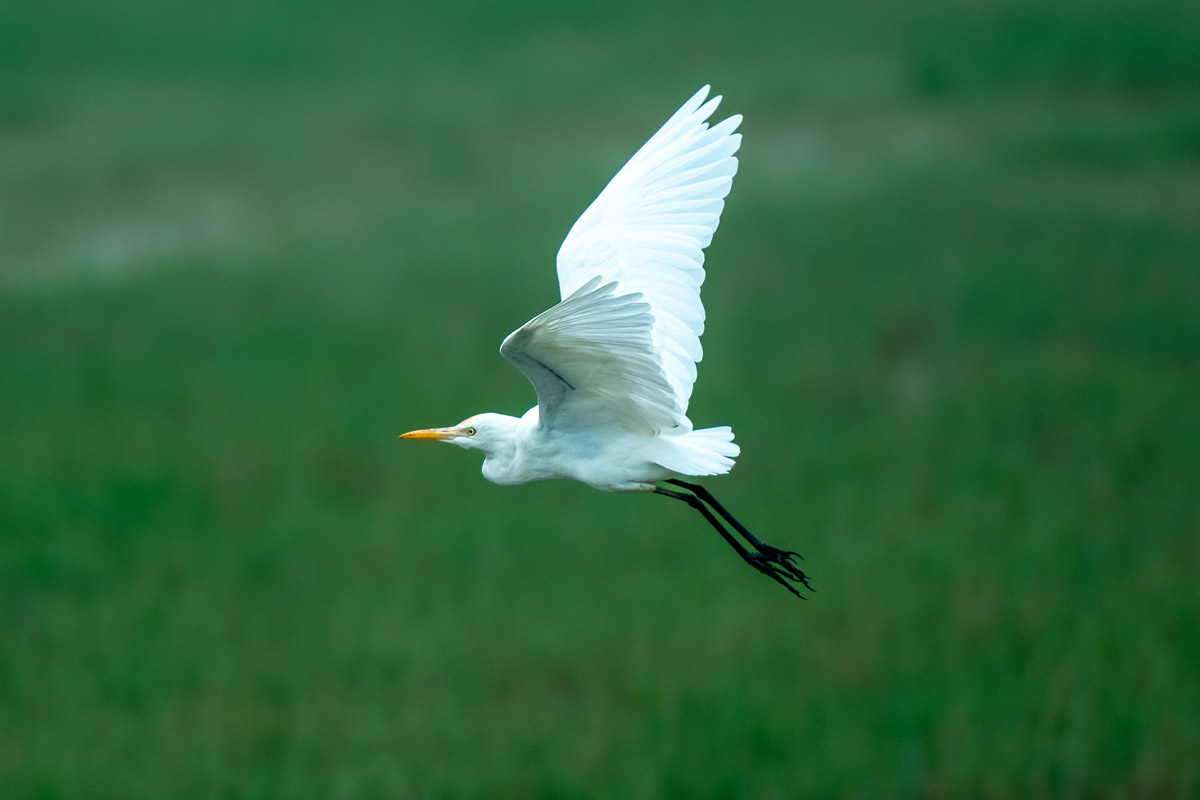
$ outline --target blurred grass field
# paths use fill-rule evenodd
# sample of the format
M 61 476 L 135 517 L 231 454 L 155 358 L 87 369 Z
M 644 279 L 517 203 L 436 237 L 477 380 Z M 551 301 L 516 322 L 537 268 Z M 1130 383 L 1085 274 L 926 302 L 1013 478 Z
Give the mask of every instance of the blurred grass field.
M 1200 6 L 1180 1 L 845 4 L 614 2 L 563 9 L 546 3 L 215 3 L 169 8 L 142 0 L 53 4 L 11 0 L 0 6 L 0 788 L 5 797 L 445 797 L 530 798 L 1055 797 L 1194 798 L 1200 787 Z M 745 566 L 696 514 L 676 503 L 552 483 L 503 490 L 482 480 L 476 455 L 395 441 L 396 433 L 488 410 L 520 413 L 534 401 L 530 386 L 496 351 L 503 335 L 557 299 L 552 257 L 567 228 L 609 177 L 673 109 L 706 81 L 745 119 L 741 170 L 708 259 L 706 355 L 690 414 L 698 424 L 732 424 L 744 451 L 736 470 L 708 485 L 765 540 L 801 551 L 818 592 L 803 604 Z

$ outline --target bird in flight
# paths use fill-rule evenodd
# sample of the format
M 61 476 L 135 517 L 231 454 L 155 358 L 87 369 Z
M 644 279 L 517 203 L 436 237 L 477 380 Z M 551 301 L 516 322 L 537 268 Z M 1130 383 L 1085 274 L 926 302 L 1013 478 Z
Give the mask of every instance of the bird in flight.
M 556 257 L 561 301 L 518 328 L 503 341 L 499 352 L 524 373 L 536 389 L 537 405 L 520 417 L 491 413 L 476 414 L 451 427 L 416 430 L 400 435 L 402 439 L 443 441 L 484 453 L 483 476 L 501 486 L 556 479 L 576 480 L 607 492 L 652 492 L 680 500 L 698 510 L 746 562 L 800 597 L 799 585 L 812 589 L 793 552 L 779 549 L 756 538 L 703 487 L 680 478 L 727 474 L 740 451 L 729 426 L 695 429 L 686 414 L 700 359 L 705 314 L 700 295 L 705 247 L 710 243 L 737 169 L 740 114 L 710 126 L 707 121 L 721 101 L 705 87 L 695 94 L 638 150 L 572 226 Z

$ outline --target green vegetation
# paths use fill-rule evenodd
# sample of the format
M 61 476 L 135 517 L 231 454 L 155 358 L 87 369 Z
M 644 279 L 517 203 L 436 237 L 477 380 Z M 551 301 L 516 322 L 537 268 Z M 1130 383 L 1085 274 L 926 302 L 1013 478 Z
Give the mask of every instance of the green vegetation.
M 846 4 L 614 2 L 563 9 L 544 3 L 283 4 L 11 1 L 0 6 L 0 791 L 5 797 L 774 798 L 809 797 L 1197 797 L 1200 781 L 1200 5 L 1182 2 L 850 3 Z M 552 255 L 572 220 L 664 116 L 706 81 L 727 97 L 722 111 L 745 113 L 742 169 L 709 257 L 707 352 L 690 415 L 700 424 L 733 424 L 744 452 L 737 469 L 708 485 L 765 540 L 801 551 L 819 593 L 802 603 L 750 569 L 688 508 L 656 497 L 607 495 L 567 483 L 501 489 L 482 480 L 476 455 L 395 441 L 396 433 L 492 409 L 519 414 L 534 399 L 527 383 L 496 351 L 502 336 L 556 299 Z

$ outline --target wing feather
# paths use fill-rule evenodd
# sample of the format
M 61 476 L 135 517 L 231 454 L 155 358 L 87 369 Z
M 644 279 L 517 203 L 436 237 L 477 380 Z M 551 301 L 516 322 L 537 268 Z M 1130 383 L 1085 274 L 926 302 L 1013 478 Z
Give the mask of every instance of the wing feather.
M 574 224 L 558 252 L 557 265 L 561 296 L 566 300 L 590 282 L 617 283 L 612 296 L 639 294 L 650 318 L 649 351 L 673 397 L 671 423 L 690 427 L 686 412 L 702 351 L 699 337 L 703 332 L 705 315 L 699 292 L 704 279 L 703 250 L 711 241 L 736 171 L 741 135 L 734 132 L 742 119 L 736 114 L 710 127 L 707 122 L 722 98 L 707 99 L 709 87 L 705 86 L 681 107 L 630 159 Z
M 504 340 L 500 352 L 525 373 L 537 391 L 540 423 L 546 427 L 597 428 L 616 426 L 649 435 L 674 425 L 679 413 L 674 393 L 666 378 L 650 341 L 654 322 L 649 305 L 637 294 L 618 295 L 616 281 L 600 286 L 600 278 L 594 278 L 566 299 L 521 326 Z

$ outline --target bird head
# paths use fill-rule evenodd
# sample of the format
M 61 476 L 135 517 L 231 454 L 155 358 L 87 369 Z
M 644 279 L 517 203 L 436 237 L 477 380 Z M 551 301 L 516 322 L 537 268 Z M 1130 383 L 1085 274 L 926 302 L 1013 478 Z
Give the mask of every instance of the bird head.
M 489 453 L 499 450 L 512 441 L 518 420 L 514 417 L 492 413 L 484 413 L 472 416 L 464 420 L 457 425 L 448 427 L 415 430 L 400 435 L 400 439 L 424 439 L 448 442 L 467 449 L 480 450 Z

